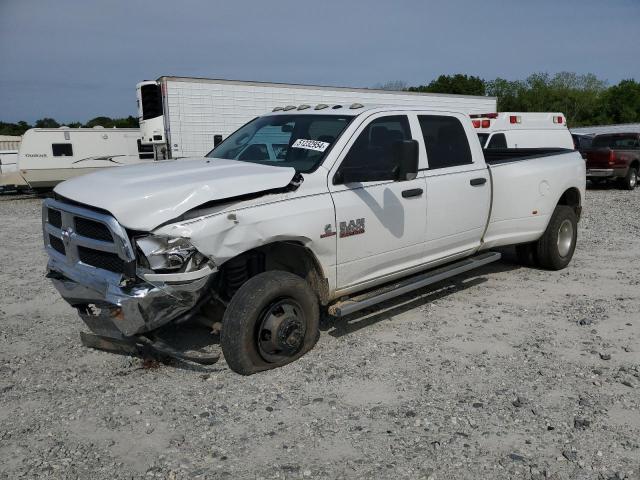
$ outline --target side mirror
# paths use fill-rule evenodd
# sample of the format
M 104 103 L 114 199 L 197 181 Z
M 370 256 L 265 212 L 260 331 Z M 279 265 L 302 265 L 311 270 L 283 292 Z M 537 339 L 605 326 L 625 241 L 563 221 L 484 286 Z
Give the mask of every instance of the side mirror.
M 419 164 L 419 151 L 418 142 L 415 140 L 401 140 L 403 141 L 398 141 L 393 144 L 393 157 L 396 164 L 396 181 L 406 181 L 415 179 L 417 176 Z

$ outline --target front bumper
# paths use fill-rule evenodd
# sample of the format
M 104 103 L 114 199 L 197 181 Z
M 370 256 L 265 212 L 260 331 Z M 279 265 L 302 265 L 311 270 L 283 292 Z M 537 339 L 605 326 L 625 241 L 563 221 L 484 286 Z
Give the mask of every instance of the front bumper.
M 79 315 L 92 332 L 98 335 L 116 338 L 122 338 L 154 330 L 182 316 L 193 309 L 206 292 L 206 287 L 215 270 L 207 266 L 200 271 L 198 276 L 191 271 L 183 282 L 173 274 L 170 282 L 160 281 L 161 275 L 153 275 L 153 282 L 146 281 L 130 286 L 124 286 L 114 282 L 111 276 L 101 276 L 98 271 L 91 275 L 70 267 L 63 263 L 51 258 L 48 265 L 48 276 L 62 297 L 72 306 L 78 310 Z

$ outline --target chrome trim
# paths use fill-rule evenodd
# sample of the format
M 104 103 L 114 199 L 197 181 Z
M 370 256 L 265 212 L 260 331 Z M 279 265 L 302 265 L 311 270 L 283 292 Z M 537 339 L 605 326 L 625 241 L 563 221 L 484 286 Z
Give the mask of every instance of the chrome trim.
M 94 272 L 98 269 L 104 275 L 120 277 L 122 273 L 117 273 L 95 267 L 81 262 L 78 247 L 84 247 L 94 250 L 115 254 L 122 260 L 127 263 L 135 261 L 135 251 L 124 228 L 111 216 L 85 208 L 73 205 L 53 199 L 46 199 L 42 206 L 42 219 L 43 237 L 45 249 L 51 258 L 55 258 L 59 262 L 63 261 L 70 266 L 76 266 L 87 273 Z M 111 234 L 113 242 L 103 241 L 80 235 L 75 230 L 75 218 L 81 218 L 100 223 L 106 226 Z M 61 216 L 61 229 L 49 223 L 49 209 L 59 211 Z M 49 234 L 61 240 L 65 248 L 65 254 L 63 255 L 54 249 L 50 243 Z
M 586 176 L 589 177 L 589 176 L 596 177 L 609 177 L 614 176 L 615 172 L 614 173 L 614 169 L 588 169 L 586 172 Z
M 66 262 L 62 263 L 51 257 L 48 264 L 49 278 L 62 297 L 73 307 L 78 309 L 79 315 L 92 332 L 101 335 L 116 338 L 126 337 L 156 329 L 190 311 L 202 297 L 210 277 L 207 275 L 191 282 L 175 285 L 160 283 L 141 282 L 128 287 L 115 283 L 102 273 L 88 273 L 75 266 L 69 266 Z
M 121 338 L 153 330 L 178 318 L 192 309 L 206 292 L 205 288 L 217 268 L 208 264 L 198 271 L 179 274 L 149 274 L 133 283 L 123 282 L 123 272 L 114 272 L 83 263 L 80 259 L 78 247 L 86 247 L 93 250 L 116 254 L 123 261 L 129 263 L 135 261 L 135 253 L 126 231 L 112 216 L 52 199 L 47 199 L 43 202 L 42 225 L 45 248 L 49 256 L 48 276 L 61 295 L 69 304 L 77 309 L 80 316 L 91 331 L 99 335 Z M 75 218 L 82 218 L 101 223 L 109 229 L 113 242 L 98 240 L 78 234 L 75 230 Z M 49 223 L 49 209 L 60 211 L 61 221 L 60 229 Z M 50 235 L 61 240 L 65 248 L 65 254 L 61 254 L 50 245 Z

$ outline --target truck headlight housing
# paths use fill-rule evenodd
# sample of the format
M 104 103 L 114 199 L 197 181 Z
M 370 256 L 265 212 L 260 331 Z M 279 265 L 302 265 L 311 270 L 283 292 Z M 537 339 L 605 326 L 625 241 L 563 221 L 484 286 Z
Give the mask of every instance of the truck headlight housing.
M 190 242 L 187 238 L 179 237 L 171 237 L 150 235 L 136 239 L 136 243 L 139 249 L 143 254 L 147 264 L 143 266 L 154 271 L 181 272 L 186 272 L 196 270 L 202 267 L 209 259 L 200 253 Z

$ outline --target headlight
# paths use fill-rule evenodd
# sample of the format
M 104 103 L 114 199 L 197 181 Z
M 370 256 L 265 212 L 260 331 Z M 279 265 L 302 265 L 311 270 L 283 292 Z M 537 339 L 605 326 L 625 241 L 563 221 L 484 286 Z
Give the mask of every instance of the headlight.
M 144 255 L 148 264 L 148 268 L 155 271 L 160 270 L 165 270 L 175 272 L 179 271 L 186 272 L 199 269 L 208 259 L 203 255 L 192 245 L 188 239 L 180 237 L 175 238 L 151 235 L 136 239 L 136 243 L 140 250 Z

